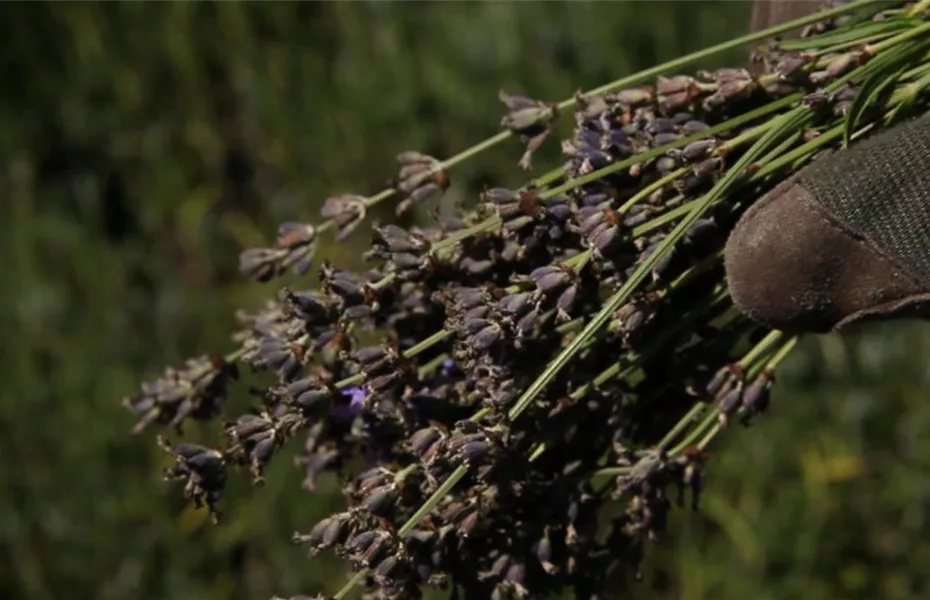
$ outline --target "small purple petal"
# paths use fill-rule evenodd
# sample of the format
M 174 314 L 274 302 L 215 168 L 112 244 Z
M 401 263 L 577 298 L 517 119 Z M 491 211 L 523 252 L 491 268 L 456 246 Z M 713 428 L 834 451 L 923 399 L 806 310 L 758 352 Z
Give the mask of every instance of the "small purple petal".
M 452 375 L 456 367 L 455 361 L 452 359 L 444 359 L 441 364 L 440 371 L 443 376 L 448 377 Z
M 342 404 L 332 407 L 330 414 L 334 419 L 342 421 L 349 421 L 355 418 L 361 412 L 368 394 L 364 388 L 356 386 L 342 391 L 340 395 L 344 398 L 348 399 L 348 403 Z
M 354 387 L 347 390 L 350 397 L 350 406 L 357 411 L 363 407 L 368 394 L 366 390 L 361 387 Z

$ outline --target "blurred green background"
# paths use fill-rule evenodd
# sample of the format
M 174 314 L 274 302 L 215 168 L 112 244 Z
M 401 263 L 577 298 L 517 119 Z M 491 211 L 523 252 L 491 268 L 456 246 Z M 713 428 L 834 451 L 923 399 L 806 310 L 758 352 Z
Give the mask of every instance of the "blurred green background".
M 224 505 L 230 518 L 213 528 L 159 478 L 164 459 L 150 434 L 131 438 L 132 419 L 118 404 L 142 379 L 199 352 L 226 349 L 236 307 L 256 307 L 271 288 L 245 284 L 235 271 L 239 248 L 265 242 L 281 219 L 315 219 L 322 199 L 336 192 L 374 193 L 395 173 L 395 153 L 412 148 L 444 158 L 495 132 L 502 112 L 497 89 L 554 100 L 747 31 L 750 2 L 580 2 L 28 3 L 0 4 L 2 85 L 0 110 L 0 413 L 0 598 L 264 600 L 271 595 L 334 591 L 345 577 L 339 562 L 309 558 L 288 539 L 340 504 L 332 477 L 312 497 L 298 488 L 303 474 L 281 459 L 260 491 L 235 481 Z M 806 341 L 784 370 L 772 413 L 754 429 L 732 431 L 717 448 L 702 512 L 675 511 L 671 534 L 652 555 L 667 576 L 646 580 L 634 598 L 927 598 L 930 408 L 925 398 L 930 376 L 923 357 L 930 347 L 928 326 L 909 324 Z M 482 184 L 519 185 L 519 143 L 512 141 L 454 172 L 448 200 L 468 204 Z M 346 246 L 323 248 L 336 264 L 356 266 L 367 235 L 364 226 Z M 551 142 L 536 161 L 540 171 L 558 160 L 557 144 Z M 704 66 L 740 63 L 746 56 L 736 53 Z M 389 206 L 378 218 L 393 219 Z

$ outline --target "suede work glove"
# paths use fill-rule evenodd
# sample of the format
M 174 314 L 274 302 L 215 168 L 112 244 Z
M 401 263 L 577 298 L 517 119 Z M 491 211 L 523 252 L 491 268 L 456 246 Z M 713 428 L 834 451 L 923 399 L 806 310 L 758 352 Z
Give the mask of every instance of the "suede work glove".
M 818 159 L 762 197 L 740 218 L 727 243 L 724 255 L 728 284 L 734 303 L 751 318 L 770 327 L 791 332 L 826 332 L 859 322 L 930 316 L 930 115 L 898 125 L 834 153 Z

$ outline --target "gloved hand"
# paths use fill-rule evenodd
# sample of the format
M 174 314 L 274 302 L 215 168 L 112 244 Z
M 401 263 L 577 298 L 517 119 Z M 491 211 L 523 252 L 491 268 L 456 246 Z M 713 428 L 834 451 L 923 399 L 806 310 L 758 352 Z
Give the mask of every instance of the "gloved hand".
M 751 318 L 776 329 L 797 332 L 823 332 L 861 321 L 930 316 L 930 116 L 896 126 L 816 161 L 757 201 L 741 218 L 726 244 L 725 261 L 729 290 L 737 306 Z M 815 12 L 821 4 L 807 0 L 755 1 L 751 27 L 756 31 Z

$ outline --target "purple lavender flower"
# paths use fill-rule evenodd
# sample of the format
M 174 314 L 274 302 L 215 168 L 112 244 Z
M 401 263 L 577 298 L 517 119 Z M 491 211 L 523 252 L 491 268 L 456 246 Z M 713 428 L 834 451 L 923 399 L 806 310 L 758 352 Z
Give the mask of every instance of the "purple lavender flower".
M 442 361 L 440 368 L 440 372 L 442 376 L 447 377 L 451 377 L 455 373 L 456 369 L 456 364 L 454 360 L 450 358 Z
M 334 419 L 341 421 L 349 421 L 355 418 L 361 412 L 368 394 L 367 390 L 362 387 L 354 386 L 341 391 L 340 396 L 349 400 L 348 402 L 335 406 L 331 409 L 330 414 Z

